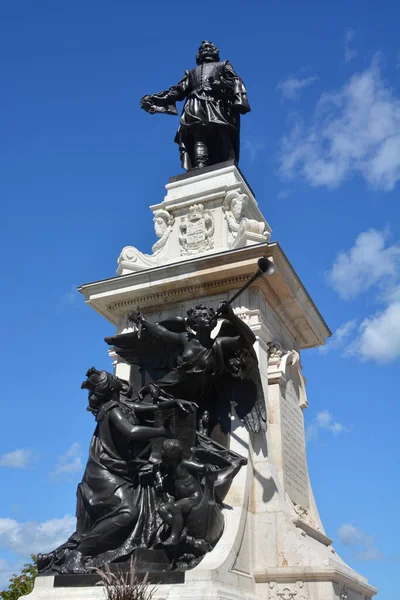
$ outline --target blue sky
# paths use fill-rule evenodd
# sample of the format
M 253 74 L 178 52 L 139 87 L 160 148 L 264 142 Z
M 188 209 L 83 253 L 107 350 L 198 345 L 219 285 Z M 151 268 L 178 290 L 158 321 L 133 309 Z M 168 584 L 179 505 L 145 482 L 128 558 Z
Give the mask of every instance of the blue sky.
M 285 0 L 262 2 L 168 2 L 135 3 L 130 0 L 71 0 L 67 2 L 17 0 L 2 4 L 0 24 L 0 196 L 2 200 L 1 270 L 3 282 L 2 307 L 2 434 L 0 438 L 0 567 L 2 584 L 30 553 L 63 542 L 73 526 L 75 488 L 81 476 L 93 425 L 80 384 L 88 367 L 111 368 L 103 337 L 112 333 L 112 327 L 85 306 L 75 286 L 114 275 L 121 247 L 131 244 L 148 253 L 155 240 L 149 205 L 161 201 L 169 176 L 182 172 L 173 140 L 177 118 L 148 115 L 139 109 L 140 96 L 164 89 L 180 80 L 184 69 L 192 67 L 200 40 L 212 39 L 247 83 L 252 112 L 243 119 L 241 169 L 254 190 L 260 207 L 297 272 L 334 333 L 326 348 L 302 353 L 310 406 L 306 413 L 309 467 L 316 499 L 327 532 L 341 556 L 379 588 L 379 599 L 397 600 L 396 577 L 399 567 L 397 503 L 398 491 L 398 364 L 400 356 L 400 230 L 398 192 L 400 173 L 400 46 L 398 34 L 399 8 L 396 2 L 297 2 Z

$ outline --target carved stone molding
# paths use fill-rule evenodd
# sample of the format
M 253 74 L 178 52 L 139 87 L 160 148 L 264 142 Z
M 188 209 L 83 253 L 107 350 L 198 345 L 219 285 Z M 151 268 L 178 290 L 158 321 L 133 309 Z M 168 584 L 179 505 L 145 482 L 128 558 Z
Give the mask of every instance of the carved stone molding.
M 278 591 L 284 592 L 282 588 L 288 588 L 289 592 L 298 591 L 295 586 L 299 581 L 305 585 L 301 588 L 300 593 L 305 596 L 305 600 L 311 600 L 307 584 L 310 584 L 310 590 L 314 589 L 312 583 L 316 581 L 325 582 L 332 582 L 335 596 L 339 600 L 344 587 L 346 587 L 345 593 L 348 593 L 348 600 L 356 600 L 355 595 L 365 596 L 365 600 L 370 600 L 376 593 L 376 589 L 369 585 L 367 581 L 364 577 L 358 576 L 346 566 L 336 562 L 330 564 L 310 567 L 299 566 L 283 567 L 271 567 L 264 570 L 257 570 L 253 572 L 257 583 L 268 583 L 268 599 L 271 600 L 281 598 L 276 596 L 276 588 L 269 585 L 274 584 L 279 586 Z M 312 594 L 313 600 L 321 596 Z M 302 597 L 301 597 L 293 596 L 298 600 Z M 330 594 L 327 598 L 332 598 Z
M 285 352 L 284 351 L 281 346 L 278 342 L 269 342 L 268 344 L 268 348 L 269 364 L 272 365 L 280 365 L 281 359 Z
M 133 308 L 135 309 L 140 308 L 158 307 L 163 304 L 166 299 L 168 303 L 179 302 L 183 300 L 202 296 L 204 291 L 209 295 L 216 294 L 227 287 L 239 287 L 248 280 L 248 275 L 238 275 L 238 276 L 212 281 L 197 285 L 185 286 L 156 293 L 143 295 L 133 298 L 121 301 L 113 302 L 107 306 L 107 312 L 120 316 Z
M 167 211 L 163 209 L 155 210 L 153 219 L 155 232 L 159 239 L 152 247 L 153 255 L 158 255 L 162 251 L 166 244 L 170 235 L 175 220 L 173 216 Z
M 191 255 L 206 251 L 213 248 L 214 220 L 212 214 L 204 209 L 203 204 L 195 204 L 190 206 L 187 215 L 183 217 L 180 226 L 180 230 L 181 234 L 179 240 L 181 247 L 181 255 Z
M 268 377 L 275 380 L 276 378 L 284 380 L 286 379 L 286 371 L 289 366 L 299 368 L 300 360 L 300 356 L 296 350 L 284 350 L 279 342 L 272 341 L 268 343 L 269 351 L 269 358 Z
M 275 582 L 269 582 L 269 600 L 309 600 L 308 595 L 306 598 L 305 591 L 305 583 L 299 580 L 295 583 L 291 584 L 279 584 Z
M 261 243 L 269 240 L 270 234 L 266 229 L 266 225 L 264 221 L 258 221 L 248 217 L 248 210 L 249 198 L 247 194 L 236 191 L 229 191 L 225 196 L 222 207 L 224 212 L 229 232 L 228 244 L 230 248 L 245 246 L 249 243 Z
M 319 524 L 312 514 L 311 507 L 306 508 L 299 504 L 294 503 L 286 491 L 285 496 L 286 502 L 291 509 L 293 516 L 293 521 L 294 525 L 303 531 L 303 535 L 305 534 L 317 540 L 326 546 L 330 546 L 334 542 L 322 532 Z
M 157 266 L 158 263 L 154 256 L 144 254 L 136 248 L 132 246 L 125 246 L 122 250 L 118 258 L 118 263 L 117 274 L 122 275 L 128 272 L 136 271 Z
M 302 372 L 299 353 L 295 349 L 288 351 L 283 349 L 279 343 L 274 341 L 268 343 L 269 351 L 268 374 L 268 380 L 270 384 L 276 383 L 283 384 L 286 382 L 288 368 L 291 367 L 295 372 L 299 380 L 300 386 L 300 393 L 299 404 L 302 409 L 308 407 L 308 402 L 305 390 L 305 380 Z
M 310 514 L 310 510 L 309 507 L 305 508 L 302 505 L 293 503 L 293 509 L 300 519 L 305 522 L 309 524 L 317 529 L 319 529 L 318 525 L 315 523 Z
M 144 254 L 136 248 L 132 246 L 128 246 L 124 247 L 118 259 L 118 263 L 117 274 L 121 275 L 129 272 L 141 270 L 158 266 L 163 260 L 167 243 L 171 233 L 174 223 L 174 219 L 168 211 L 164 210 L 157 210 L 154 214 L 154 227 L 156 236 L 160 238 L 152 247 L 153 255 Z

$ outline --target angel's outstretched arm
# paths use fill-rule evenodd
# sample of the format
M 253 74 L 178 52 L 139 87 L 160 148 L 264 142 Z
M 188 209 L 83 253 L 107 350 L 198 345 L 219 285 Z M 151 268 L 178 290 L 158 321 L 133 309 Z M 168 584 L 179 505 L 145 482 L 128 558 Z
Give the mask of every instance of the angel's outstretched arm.
M 234 325 L 239 335 L 234 337 L 223 337 L 221 340 L 221 344 L 222 348 L 227 354 L 231 354 L 243 348 L 248 348 L 252 347 L 256 340 L 256 337 L 247 324 L 242 321 L 239 317 L 235 315 L 231 306 L 226 302 L 222 302 L 216 311 Z
M 234 324 L 240 334 L 241 342 L 244 346 L 249 347 L 253 346 L 256 340 L 256 338 L 254 334 L 248 325 L 237 316 L 233 312 L 230 320 L 232 324 Z
M 145 329 L 152 335 L 163 341 L 170 342 L 178 344 L 182 344 L 182 334 L 173 332 L 161 325 L 157 323 L 152 323 L 148 321 L 144 318 L 142 318 L 141 321 Z

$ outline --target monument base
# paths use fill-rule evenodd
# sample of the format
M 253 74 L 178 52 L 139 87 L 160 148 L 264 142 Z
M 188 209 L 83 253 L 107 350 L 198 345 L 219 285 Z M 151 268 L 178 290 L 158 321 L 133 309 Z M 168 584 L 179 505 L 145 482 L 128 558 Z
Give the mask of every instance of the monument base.
M 184 583 L 161 584 L 153 598 L 170 600 L 370 600 L 377 592 L 366 579 L 350 568 L 337 554 L 324 530 L 313 494 L 307 467 L 303 412 L 308 406 L 306 389 L 300 361 L 300 351 L 322 345 L 331 333 L 278 243 L 269 243 L 271 229 L 260 211 L 251 189 L 235 165 L 229 164 L 193 175 L 176 177 L 166 186 L 167 192 L 163 202 L 152 207 L 156 219 L 164 219 L 168 226 L 157 234 L 162 242 L 153 257 L 138 260 L 136 250 L 120 257 L 118 273 L 122 276 L 83 285 L 80 289 L 89 305 L 116 327 L 118 334 L 129 331 L 128 313 L 139 309 L 150 321 L 159 322 L 172 316 L 185 316 L 188 309 L 199 301 L 215 308 L 220 301 L 228 300 L 254 273 L 258 259 L 263 256 L 273 261 L 276 270 L 272 277 L 259 279 L 233 303 L 236 314 L 251 328 L 257 339 L 255 346 L 267 408 L 268 429 L 266 434 L 250 434 L 234 414 L 231 423 L 230 450 L 247 458 L 248 463 L 236 476 L 224 502 L 225 529 L 215 548 L 193 569 L 186 571 Z M 43 600 L 55 597 L 103 598 L 102 588 L 54 588 L 52 578 L 38 578 L 30 600 Z M 136 376 L 127 363 L 117 358 L 115 365 L 117 376 L 127 380 Z
M 177 583 L 160 583 L 152 585 L 153 595 L 151 600 L 256 600 L 255 596 L 246 592 L 231 586 L 216 582 L 208 581 L 197 581 L 183 584 Z M 58 587 L 54 586 L 54 576 L 37 577 L 33 593 L 23 597 L 32 600 L 105 600 L 105 591 L 102 585 Z
M 235 416 L 232 421 L 231 450 L 240 451 L 248 460 L 248 464 L 237 474 L 225 499 L 224 506 L 225 529 L 216 547 L 206 555 L 199 565 L 185 572 L 150 573 L 150 580 L 156 589 L 153 600 L 345 600 L 370 600 L 377 590 L 369 585 L 366 579 L 347 566 L 332 547 L 332 541 L 326 536 L 318 517 L 311 491 L 308 511 L 299 514 L 283 486 L 279 472 L 272 463 L 273 452 L 269 453 L 265 438 L 260 441 L 256 434 L 249 434 Z M 33 592 L 28 596 L 29 600 L 104 600 L 104 590 L 101 586 L 91 585 L 60 586 L 63 577 L 42 576 L 37 578 Z M 271 414 L 270 423 L 270 434 L 275 426 Z M 274 402 L 273 393 L 270 393 L 271 411 Z M 166 579 L 184 576 L 184 580 Z

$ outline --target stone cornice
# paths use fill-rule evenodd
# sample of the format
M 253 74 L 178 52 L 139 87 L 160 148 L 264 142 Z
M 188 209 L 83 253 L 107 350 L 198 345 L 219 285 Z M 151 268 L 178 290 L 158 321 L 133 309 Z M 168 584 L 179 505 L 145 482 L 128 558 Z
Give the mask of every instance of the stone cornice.
M 85 297 L 87 303 L 108 320 L 116 325 L 121 315 L 138 306 L 142 309 L 155 311 L 167 306 L 171 307 L 177 303 L 220 294 L 239 288 L 255 271 L 257 259 L 262 256 L 270 257 L 274 261 L 276 272 L 271 277 L 258 279 L 253 285 L 263 293 L 269 307 L 280 323 L 284 324 L 300 348 L 315 347 L 324 343 L 330 332 L 307 292 L 277 243 L 263 243 L 257 245 L 190 258 L 186 260 L 83 285 L 78 288 Z
M 202 294 L 206 291 L 211 295 L 216 294 L 223 290 L 239 287 L 245 283 L 248 279 L 247 275 L 238 276 L 222 279 L 199 285 L 184 286 L 152 294 L 140 296 L 127 300 L 114 302 L 107 305 L 107 309 L 109 313 L 117 312 L 118 314 L 122 314 L 136 306 L 145 307 L 148 309 L 154 308 L 158 308 L 166 301 L 171 304 Z
M 301 331 L 297 326 L 295 322 L 290 316 L 288 312 L 283 305 L 279 297 L 270 286 L 265 278 L 255 283 L 269 300 L 270 305 L 273 307 L 281 319 L 287 326 L 294 339 L 299 345 L 301 348 L 308 344 L 306 340 Z
M 283 583 L 290 583 L 299 581 L 322 582 L 332 582 L 345 584 L 352 590 L 364 594 L 369 598 L 377 593 L 377 589 L 367 583 L 367 579 L 360 577 L 356 577 L 356 573 L 350 569 L 345 567 L 341 568 L 340 564 L 334 563 L 325 567 L 277 567 L 255 572 L 254 575 L 256 583 L 268 583 L 272 582 Z

